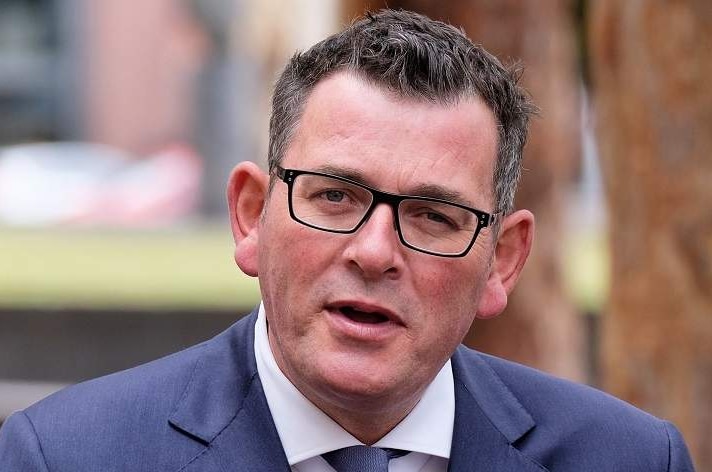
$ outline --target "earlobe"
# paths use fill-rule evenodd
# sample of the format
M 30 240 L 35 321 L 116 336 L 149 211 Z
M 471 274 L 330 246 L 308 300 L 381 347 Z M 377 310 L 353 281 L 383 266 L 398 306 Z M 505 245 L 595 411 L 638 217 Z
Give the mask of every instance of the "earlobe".
M 227 191 L 228 209 L 235 246 L 234 258 L 237 264 L 244 273 L 251 276 L 258 276 L 258 263 L 257 248 L 260 220 L 268 188 L 268 176 L 263 172 L 254 163 L 245 161 L 240 163 L 233 169 L 228 182 Z
M 506 308 L 508 295 L 514 288 L 530 252 L 532 246 L 534 230 L 534 217 L 532 213 L 526 210 L 519 210 L 507 216 L 502 222 L 499 235 L 496 245 L 494 257 L 487 282 L 480 299 L 476 316 L 480 318 L 490 318 L 498 315 Z

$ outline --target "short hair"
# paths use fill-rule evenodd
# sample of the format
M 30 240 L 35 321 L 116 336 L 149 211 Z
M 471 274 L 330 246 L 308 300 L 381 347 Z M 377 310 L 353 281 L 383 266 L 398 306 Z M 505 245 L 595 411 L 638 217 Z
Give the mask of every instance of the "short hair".
M 526 93 L 518 84 L 520 73 L 518 67 L 505 68 L 498 59 L 468 38 L 463 31 L 451 25 L 409 11 L 385 9 L 365 16 L 355 21 L 346 29 L 323 40 L 304 52 L 297 52 L 288 63 L 276 83 L 273 97 L 269 139 L 268 162 L 270 174 L 282 160 L 299 123 L 307 99 L 317 83 L 339 71 L 348 71 L 400 97 L 451 105 L 464 98 L 480 97 L 494 113 L 498 127 L 497 157 L 493 178 L 495 211 L 511 212 L 514 205 L 514 197 L 521 172 L 522 151 L 526 141 L 530 115 L 537 112 Z

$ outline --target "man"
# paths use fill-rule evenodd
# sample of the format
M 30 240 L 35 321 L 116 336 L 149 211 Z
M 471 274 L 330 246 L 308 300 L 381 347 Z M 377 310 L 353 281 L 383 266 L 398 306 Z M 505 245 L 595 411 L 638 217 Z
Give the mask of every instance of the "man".
M 259 277 L 263 302 L 257 311 L 210 341 L 153 363 L 67 389 L 9 418 L 0 440 L 0 469 L 30 471 L 334 471 L 685 471 L 693 469 L 683 441 L 675 427 L 597 391 L 459 346 L 474 319 L 497 316 L 504 308 L 529 252 L 535 223 L 531 212 L 512 209 L 531 105 L 510 71 L 454 28 L 408 12 L 383 11 L 369 16 L 291 59 L 276 86 L 270 130 L 269 173 L 250 163 L 240 163 L 229 178 L 228 198 L 237 265 L 247 274 Z

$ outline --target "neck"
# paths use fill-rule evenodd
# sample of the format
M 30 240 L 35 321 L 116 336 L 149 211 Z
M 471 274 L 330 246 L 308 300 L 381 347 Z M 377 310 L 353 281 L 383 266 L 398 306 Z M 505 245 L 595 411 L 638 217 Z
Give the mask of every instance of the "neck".
M 385 416 L 379 412 L 373 412 L 369 414 L 364 414 L 362 409 L 360 414 L 355 415 L 343 412 L 332 412 L 321 409 L 344 429 L 360 441 L 367 445 L 372 445 L 381 439 L 400 423 L 407 415 L 410 410 L 398 415 L 393 415 Z
M 377 398 L 338 398 L 337 402 L 332 398 L 328 399 L 320 397 L 313 392 L 301 391 L 310 401 L 348 432 L 360 441 L 369 446 L 375 443 L 387 434 L 394 428 L 411 412 L 422 396 L 424 388 L 405 397 L 401 391 L 392 398 L 381 397 Z

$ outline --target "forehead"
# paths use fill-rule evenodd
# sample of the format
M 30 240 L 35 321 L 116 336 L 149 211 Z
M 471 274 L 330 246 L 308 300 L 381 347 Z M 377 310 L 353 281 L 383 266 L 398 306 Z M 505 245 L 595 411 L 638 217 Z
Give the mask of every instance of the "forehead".
M 320 82 L 314 89 L 308 99 L 294 137 L 285 156 L 284 166 L 305 169 L 344 169 L 345 173 L 358 174 L 365 183 L 395 193 L 412 193 L 413 189 L 436 185 L 455 193 L 465 195 L 468 203 L 481 206 L 492 201 L 492 180 L 497 144 L 497 128 L 493 112 L 478 98 L 462 99 L 457 103 L 446 105 L 396 97 L 352 74 L 341 72 Z

